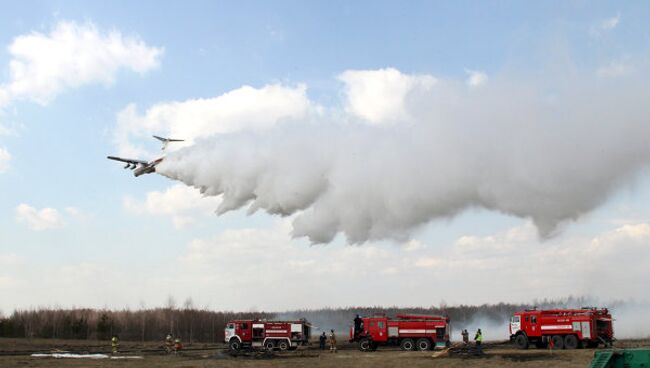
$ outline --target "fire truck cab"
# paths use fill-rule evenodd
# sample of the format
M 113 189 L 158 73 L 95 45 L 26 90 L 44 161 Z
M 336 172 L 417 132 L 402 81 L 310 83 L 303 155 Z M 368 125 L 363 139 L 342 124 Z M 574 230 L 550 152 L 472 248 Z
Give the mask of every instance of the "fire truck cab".
M 241 320 L 234 320 L 227 323 L 224 332 L 224 341 L 232 351 L 236 351 L 246 348 L 252 349 L 281 350 L 294 350 L 299 346 L 308 344 L 311 331 L 311 326 L 306 320 L 290 321 Z
M 531 343 L 540 349 L 549 346 L 554 349 L 572 349 L 584 347 L 596 347 L 601 343 L 607 346 L 613 342 L 612 317 L 606 308 L 583 308 L 575 309 L 539 310 L 535 309 L 516 312 L 511 318 L 509 328 L 512 342 L 521 349 L 527 349 Z

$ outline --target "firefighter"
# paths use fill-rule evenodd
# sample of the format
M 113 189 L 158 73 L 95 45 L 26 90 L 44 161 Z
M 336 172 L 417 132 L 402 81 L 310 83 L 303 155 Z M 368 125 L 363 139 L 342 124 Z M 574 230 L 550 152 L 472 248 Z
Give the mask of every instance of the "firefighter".
M 354 336 L 356 337 L 361 333 L 361 329 L 363 321 L 360 317 L 358 313 L 354 319 Z
M 337 352 L 336 345 L 336 337 L 333 329 L 332 329 L 329 336 L 330 351 L 331 353 L 335 353 Z
M 116 354 L 118 353 L 119 343 L 119 339 L 117 335 L 113 335 L 111 339 L 112 354 Z
M 165 341 L 165 349 L 167 353 L 171 353 L 173 349 L 174 344 L 174 340 L 172 334 L 170 333 L 166 336 Z
M 319 336 L 320 350 L 325 350 L 326 346 L 327 337 L 325 332 L 324 331 L 320 337 Z
M 469 343 L 469 335 L 467 329 L 464 329 L 461 334 L 462 336 L 462 340 L 465 346 L 467 346 Z
M 477 353 L 482 356 L 483 352 L 481 344 L 482 346 L 482 339 L 483 341 L 482 332 L 480 328 L 479 328 L 476 333 L 475 337 L 474 338 L 476 345 Z
M 180 337 L 176 337 L 176 338 L 174 341 L 174 351 L 176 355 L 180 350 L 184 349 L 183 348 Z

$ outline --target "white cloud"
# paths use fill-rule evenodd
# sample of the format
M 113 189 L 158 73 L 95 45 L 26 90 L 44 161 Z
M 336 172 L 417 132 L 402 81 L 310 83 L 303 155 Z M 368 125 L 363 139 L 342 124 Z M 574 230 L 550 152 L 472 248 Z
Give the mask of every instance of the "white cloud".
M 482 237 L 472 236 L 465 236 L 458 239 L 443 265 L 448 265 L 452 277 L 456 267 L 465 271 L 468 276 L 474 278 L 484 274 L 490 274 L 490 283 L 509 291 L 510 295 L 517 295 L 518 300 L 532 300 L 538 296 L 538 290 L 545 290 L 544 296 L 551 298 L 566 295 L 590 295 L 624 299 L 635 297 L 640 289 L 644 289 L 644 283 L 650 275 L 645 263 L 650 257 L 650 248 L 646 246 L 650 240 L 650 223 L 627 224 L 591 237 L 577 236 L 551 239 L 539 244 L 532 223 L 527 223 L 502 232 Z M 625 272 L 615 271 L 624 264 Z M 489 272 L 476 272 L 474 267 Z M 484 294 L 479 289 L 473 292 Z
M 331 305 L 331 299 L 338 305 L 430 305 L 444 299 L 452 303 L 515 302 L 535 300 L 543 289 L 544 298 L 560 298 L 569 295 L 595 295 L 610 299 L 634 297 L 643 289 L 650 273 L 645 264 L 650 255 L 650 223 L 627 225 L 590 237 L 578 236 L 553 239 L 540 244 L 532 223 L 528 222 L 504 231 L 484 236 L 469 235 L 458 238 L 451 247 L 421 247 L 416 251 L 407 251 L 401 246 L 371 243 L 363 246 L 344 246 L 339 243 L 327 246 L 306 247 L 304 242 L 290 239 L 288 233 L 291 225 L 289 219 L 277 221 L 271 228 L 239 229 L 227 230 L 212 239 L 197 239 L 191 242 L 179 265 L 182 276 L 174 286 L 181 290 L 192 289 L 191 295 L 202 295 L 206 298 L 228 295 L 232 296 L 224 308 L 246 309 L 254 295 L 265 302 L 257 307 L 277 310 Z M 620 264 L 625 264 L 626 272 L 605 271 Z M 421 288 L 423 282 L 435 283 L 436 287 L 427 291 Z M 291 284 L 292 288 L 281 290 L 273 286 Z M 302 290 L 297 296 L 291 290 Z
M 414 265 L 417 267 L 424 268 L 433 268 L 438 266 L 442 264 L 445 260 L 441 258 L 433 257 L 423 257 L 415 261 Z
M 616 28 L 619 23 L 620 19 L 620 14 L 617 14 L 617 15 L 611 18 L 606 19 L 601 22 L 601 24 L 600 28 L 603 30 L 611 30 L 615 28 Z
M 5 172 L 10 166 L 11 155 L 4 147 L 0 147 L 0 173 Z
M 24 223 L 31 229 L 37 231 L 59 228 L 65 226 L 68 220 L 81 220 L 89 216 L 77 208 L 73 207 L 66 207 L 62 210 L 58 210 L 54 208 L 47 208 L 38 209 L 23 203 L 16 207 L 16 220 L 20 223 Z
M 195 222 L 197 216 L 203 216 L 212 214 L 219 204 L 221 200 L 216 197 L 203 197 L 198 190 L 181 184 L 175 184 L 162 192 L 158 191 L 154 191 L 147 193 L 146 197 L 143 201 L 139 201 L 131 197 L 124 198 L 124 207 L 129 211 L 136 214 L 146 214 L 156 216 L 170 216 L 176 228 L 181 228 Z
M 484 255 L 488 254 L 497 255 L 513 251 L 523 244 L 537 240 L 537 233 L 535 228 L 531 222 L 524 225 L 515 227 L 501 233 L 481 237 L 470 235 L 461 236 L 454 244 L 454 249 L 458 254 L 467 255 Z
M 466 84 L 470 87 L 477 87 L 482 85 L 486 83 L 488 79 L 487 74 L 481 71 L 465 69 L 466 74 L 467 73 L 468 77 L 466 80 Z
M 50 229 L 59 228 L 63 226 L 63 220 L 59 211 L 52 208 L 44 208 L 39 210 L 26 204 L 20 204 L 16 209 L 16 218 L 18 222 L 27 224 L 32 230 L 39 231 Z
M 305 242 L 293 240 L 289 237 L 290 219 L 276 220 L 273 226 L 266 228 L 227 229 L 214 238 L 193 240 L 188 246 L 187 253 L 181 257 L 177 281 L 171 281 L 174 287 L 192 290 L 192 295 L 199 295 L 207 299 L 219 297 L 223 304 L 223 308 L 245 310 L 254 302 L 261 308 L 276 310 L 332 304 L 327 301 L 335 299 L 339 305 L 351 305 L 364 302 L 375 303 L 380 299 L 385 300 L 386 295 L 376 296 L 373 288 L 368 286 L 376 277 L 377 273 L 393 275 L 402 263 L 394 258 L 399 251 L 399 247 L 370 245 L 361 247 L 339 245 L 324 247 L 308 247 Z M 228 300 L 223 300 L 222 295 L 229 295 Z M 279 285 L 292 285 L 285 289 Z M 302 290 L 299 294 L 294 290 Z
M 598 38 L 606 33 L 611 31 L 619 25 L 621 17 L 620 13 L 615 16 L 610 18 L 608 18 L 603 20 L 598 23 L 594 24 L 590 27 L 589 32 L 592 37 Z
M 112 84 L 119 69 L 127 69 L 139 73 L 143 73 L 158 67 L 163 49 L 149 46 L 138 38 L 124 35 L 115 30 L 105 33 L 100 32 L 94 24 L 89 22 L 81 24 L 75 22 L 59 21 L 48 34 L 34 32 L 16 37 L 8 47 L 11 58 L 9 65 L 9 81 L 0 86 L 0 108 L 15 100 L 28 99 L 44 105 L 65 89 L 92 83 Z
M 430 89 L 437 81 L 432 75 L 412 75 L 404 74 L 393 68 L 375 70 L 348 70 L 339 75 L 338 79 L 345 84 L 346 108 L 348 112 L 374 124 L 379 124 L 407 118 L 405 104 L 407 96 L 413 91 Z
M 407 242 L 401 245 L 402 249 L 403 250 L 407 252 L 412 252 L 419 251 L 427 247 L 420 241 L 413 239 L 412 239 Z
M 184 101 L 159 103 L 151 107 L 142 115 L 138 113 L 135 105 L 129 105 L 118 114 L 118 120 L 114 138 L 121 155 L 149 155 L 143 148 L 132 141 L 134 139 L 145 139 L 148 143 L 152 134 L 165 135 L 186 140 L 186 144 L 191 144 L 194 139 L 247 129 L 257 130 L 268 128 L 284 121 L 304 118 L 312 108 L 317 109 L 307 98 L 305 85 L 288 86 L 273 84 L 258 88 L 244 86 L 216 97 L 203 99 L 192 99 Z M 180 143 L 169 148 L 179 148 Z
M 155 303 L 167 295 L 178 297 L 192 296 L 197 305 L 209 305 L 220 310 L 247 310 L 254 306 L 259 310 L 280 311 L 290 309 L 323 307 L 339 305 L 380 305 L 427 306 L 445 301 L 450 305 L 507 302 L 531 302 L 538 298 L 558 298 L 570 295 L 593 295 L 604 300 L 625 299 L 639 295 L 639 290 L 645 290 L 650 271 L 646 266 L 650 253 L 650 223 L 629 224 L 592 236 L 573 236 L 539 243 L 532 224 L 526 223 L 497 233 L 481 236 L 470 234 L 460 237 L 449 246 L 442 243 L 440 247 L 418 246 L 416 251 L 407 251 L 400 245 L 371 243 L 361 247 L 344 245 L 340 242 L 327 246 L 307 246 L 307 242 L 293 239 L 289 235 L 291 219 L 274 221 L 272 226 L 226 230 L 213 237 L 191 240 L 179 258 L 171 260 L 160 267 L 173 267 L 173 272 L 151 273 L 147 271 L 114 272 L 118 267 L 107 264 L 83 263 L 52 267 L 46 285 L 62 286 L 71 291 L 63 301 L 58 293 L 48 293 L 49 288 L 14 270 L 21 269 L 21 260 L 11 255 L 0 256 L 0 289 L 18 290 L 20 283 L 43 291 L 36 298 L 21 297 L 8 306 L 60 302 L 71 305 L 122 307 L 135 297 Z M 506 331 L 494 329 L 488 332 L 492 338 L 502 338 Z M 129 290 L 111 287 L 129 282 Z M 97 292 L 96 284 L 108 286 Z M 115 274 L 110 281 L 105 275 Z

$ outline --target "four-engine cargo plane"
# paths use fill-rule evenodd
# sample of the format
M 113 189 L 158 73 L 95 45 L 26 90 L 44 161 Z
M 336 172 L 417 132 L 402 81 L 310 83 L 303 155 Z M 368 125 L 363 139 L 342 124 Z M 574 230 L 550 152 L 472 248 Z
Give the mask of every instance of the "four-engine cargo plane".
M 129 169 L 133 170 L 135 177 L 145 174 L 153 173 L 156 171 L 155 167 L 164 160 L 164 156 L 163 156 L 151 161 L 147 161 L 135 159 L 131 159 L 112 156 L 107 156 L 108 160 L 109 159 L 126 163 L 123 169 Z M 162 142 L 162 149 L 164 152 L 170 142 L 181 142 L 184 140 L 176 139 L 172 139 L 155 136 L 152 136 Z

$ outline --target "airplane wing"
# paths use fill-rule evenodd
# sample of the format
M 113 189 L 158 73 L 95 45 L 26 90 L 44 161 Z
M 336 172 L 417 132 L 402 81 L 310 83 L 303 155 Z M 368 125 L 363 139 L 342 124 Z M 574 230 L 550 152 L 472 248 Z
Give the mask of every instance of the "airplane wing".
M 134 159 L 123 158 L 112 156 L 107 156 L 107 159 L 123 162 L 131 164 L 143 164 L 145 165 L 149 163 L 147 161 Z
M 154 135 L 152 136 L 162 142 L 181 142 L 185 140 L 179 139 L 175 139 L 165 138 Z

